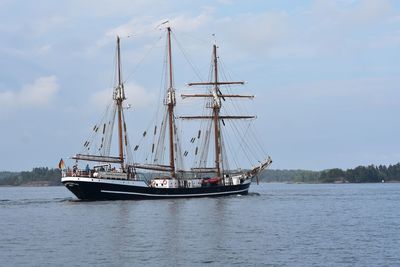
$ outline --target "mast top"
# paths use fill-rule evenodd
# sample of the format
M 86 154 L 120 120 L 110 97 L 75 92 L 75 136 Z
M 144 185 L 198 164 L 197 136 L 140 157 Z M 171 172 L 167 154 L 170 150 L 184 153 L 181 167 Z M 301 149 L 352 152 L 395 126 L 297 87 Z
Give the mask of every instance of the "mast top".
M 124 100 L 126 100 L 125 94 L 123 81 L 122 78 L 122 64 L 121 60 L 120 43 L 120 38 L 117 34 L 117 84 L 118 82 L 116 89 L 115 87 L 114 100 L 116 100 L 120 103 L 117 104 L 121 104 Z

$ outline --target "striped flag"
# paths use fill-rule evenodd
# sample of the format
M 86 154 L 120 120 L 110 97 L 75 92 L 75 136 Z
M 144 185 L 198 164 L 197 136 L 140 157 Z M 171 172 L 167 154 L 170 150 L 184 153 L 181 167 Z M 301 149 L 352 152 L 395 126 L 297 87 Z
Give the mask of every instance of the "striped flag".
M 61 159 L 58 165 L 58 168 L 62 170 L 65 169 L 65 164 L 62 158 Z

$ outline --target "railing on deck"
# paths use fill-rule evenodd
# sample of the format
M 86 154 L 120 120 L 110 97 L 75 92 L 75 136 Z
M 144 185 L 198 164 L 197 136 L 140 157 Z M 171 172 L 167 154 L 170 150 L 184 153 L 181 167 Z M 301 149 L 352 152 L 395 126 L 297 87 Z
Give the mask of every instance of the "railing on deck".
M 103 179 L 124 180 L 137 180 L 137 177 L 135 177 L 134 173 L 126 173 L 115 171 L 98 171 L 92 170 L 88 171 L 84 170 L 66 170 L 62 172 L 62 177 L 83 177 L 92 178 Z M 125 174 L 125 176 L 119 175 L 117 174 Z
M 68 171 L 65 171 L 65 175 L 68 176 L 72 176 L 76 177 L 74 176 L 85 177 L 93 177 L 93 172 L 89 171 L 89 172 L 81 170 L 78 170 L 74 172 L 75 171 L 68 170 L 70 171 L 66 170 Z

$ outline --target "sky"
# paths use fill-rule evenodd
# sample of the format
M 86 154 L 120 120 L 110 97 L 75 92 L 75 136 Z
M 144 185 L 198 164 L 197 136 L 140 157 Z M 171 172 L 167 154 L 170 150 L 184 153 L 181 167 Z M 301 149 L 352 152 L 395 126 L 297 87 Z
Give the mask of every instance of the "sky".
M 255 127 L 265 149 L 274 161 L 272 169 L 302 169 L 319 170 L 338 167 L 343 169 L 370 164 L 395 164 L 400 161 L 400 2 L 393 0 L 256 0 L 248 1 L 230 0 L 186 1 L 136 0 L 38 1 L 0 0 L 0 170 L 18 171 L 40 166 L 56 167 L 60 158 L 67 158 L 80 151 L 94 124 L 102 115 L 104 101 L 113 87 L 115 40 L 118 34 L 122 39 L 123 70 L 129 101 L 133 108 L 126 111 L 133 144 L 145 127 L 157 105 L 163 60 L 164 44 L 161 39 L 165 32 L 157 27 L 167 19 L 185 53 L 174 61 L 176 86 L 178 90 L 196 78 L 185 60 L 187 55 L 202 77 L 207 77 L 212 44 L 216 42 L 219 47 L 219 54 L 234 80 L 246 80 L 245 91 L 256 95 L 249 110 L 257 116 Z

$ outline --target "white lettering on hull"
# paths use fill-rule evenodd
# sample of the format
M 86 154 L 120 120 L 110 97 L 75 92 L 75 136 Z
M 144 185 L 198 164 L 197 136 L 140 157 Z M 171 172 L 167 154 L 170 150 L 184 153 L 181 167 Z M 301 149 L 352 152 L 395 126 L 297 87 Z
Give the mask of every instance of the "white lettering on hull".
M 143 187 L 148 187 L 148 185 L 143 181 L 122 180 L 100 178 L 96 178 L 80 177 L 76 176 L 78 177 L 64 177 L 60 180 L 63 182 L 84 182 L 103 183 L 111 184 L 124 185 L 134 186 Z

